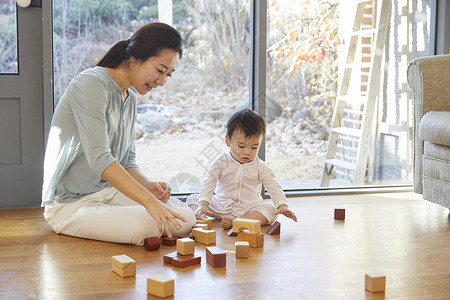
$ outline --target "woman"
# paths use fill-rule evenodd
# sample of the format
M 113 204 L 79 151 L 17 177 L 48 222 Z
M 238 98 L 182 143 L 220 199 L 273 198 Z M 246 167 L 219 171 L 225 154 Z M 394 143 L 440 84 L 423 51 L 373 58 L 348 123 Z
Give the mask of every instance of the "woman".
M 164 84 L 174 71 L 182 55 L 181 38 L 178 32 L 170 26 L 162 23 L 149 23 L 139 28 L 130 39 L 117 42 L 93 68 L 86 70 L 74 77 L 62 97 L 54 113 L 45 155 L 43 194 L 42 206 L 45 206 L 44 217 L 55 232 L 80 237 L 113 242 L 141 245 L 147 236 L 179 235 L 188 233 L 195 223 L 195 217 L 191 209 L 170 194 L 170 189 L 165 182 L 153 182 L 140 171 L 135 160 L 134 125 L 136 118 L 136 96 L 132 89 L 143 95 L 155 88 Z

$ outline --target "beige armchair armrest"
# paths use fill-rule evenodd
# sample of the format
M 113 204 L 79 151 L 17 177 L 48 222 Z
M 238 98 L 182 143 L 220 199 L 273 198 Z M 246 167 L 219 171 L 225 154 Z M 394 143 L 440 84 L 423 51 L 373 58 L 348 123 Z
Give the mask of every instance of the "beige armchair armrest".
M 421 140 L 418 133 L 419 123 L 423 115 L 430 111 L 450 111 L 450 55 L 438 55 L 418 58 L 409 62 L 407 73 L 408 83 L 413 93 L 413 112 L 414 116 L 413 120 L 414 156 L 414 191 L 417 193 L 423 193 L 422 174 L 422 168 L 423 140 Z

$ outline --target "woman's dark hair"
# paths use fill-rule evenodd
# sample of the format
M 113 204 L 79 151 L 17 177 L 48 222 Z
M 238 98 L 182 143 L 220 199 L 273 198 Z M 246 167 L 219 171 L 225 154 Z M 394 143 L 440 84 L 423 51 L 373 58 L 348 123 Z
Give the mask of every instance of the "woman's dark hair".
M 183 53 L 182 48 L 182 39 L 177 30 L 167 24 L 158 22 L 152 22 L 144 25 L 137 29 L 130 39 L 120 41 L 113 46 L 96 65 L 97 66 L 115 68 L 128 58 L 133 57 L 139 60 L 144 61 L 150 57 L 158 56 L 161 50 L 168 49 L 172 49 L 179 53 L 179 57 L 181 58 Z
M 230 139 L 235 131 L 237 129 L 241 130 L 244 134 L 246 138 L 262 135 L 265 135 L 266 129 L 266 123 L 264 118 L 259 114 L 251 109 L 245 108 L 234 113 L 228 121 L 227 126 L 227 134 Z

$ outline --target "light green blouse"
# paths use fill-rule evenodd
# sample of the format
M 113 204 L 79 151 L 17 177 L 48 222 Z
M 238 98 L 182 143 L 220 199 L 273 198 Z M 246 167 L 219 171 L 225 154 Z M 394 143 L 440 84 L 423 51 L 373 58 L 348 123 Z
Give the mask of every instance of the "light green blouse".
M 54 113 L 45 154 L 42 199 L 42 206 L 49 205 L 52 201 L 63 202 L 73 202 L 84 196 L 101 190 L 110 184 L 100 176 L 104 170 L 115 161 L 121 164 L 124 168 L 137 167 L 135 159 L 135 140 L 136 102 L 136 96 L 132 90 L 128 89 L 129 96 L 124 103 L 121 90 L 108 71 L 102 67 L 95 67 L 84 71 L 73 78 L 62 97 Z

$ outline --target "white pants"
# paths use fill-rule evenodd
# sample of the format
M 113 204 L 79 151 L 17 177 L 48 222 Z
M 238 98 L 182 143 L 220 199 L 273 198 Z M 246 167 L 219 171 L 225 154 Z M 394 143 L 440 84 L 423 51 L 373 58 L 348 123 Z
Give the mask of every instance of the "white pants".
M 248 203 L 244 205 L 231 205 L 235 202 L 230 200 L 227 206 L 223 205 L 217 198 L 216 195 L 213 195 L 208 207 L 214 214 L 212 217 L 219 219 L 226 216 L 232 218 L 245 217 L 245 215 L 251 212 L 256 211 L 263 215 L 268 221 L 268 224 L 271 224 L 277 220 L 278 215 L 275 214 L 276 208 L 272 202 L 271 204 L 268 200 L 263 202 Z M 186 204 L 190 206 L 194 211 L 198 206 L 198 202 L 199 194 L 191 194 L 186 200 Z
M 111 186 L 100 191 L 84 197 L 77 201 L 70 203 L 61 203 L 54 201 L 45 207 L 44 217 L 52 229 L 57 233 L 79 237 L 104 241 L 139 245 L 143 245 L 144 238 L 156 236 L 161 237 L 159 232 L 157 223 L 144 207 L 124 195 L 116 189 Z M 177 219 L 181 226 L 177 231 L 169 221 L 170 229 L 174 236 L 188 234 L 196 223 L 196 219 L 192 210 L 184 203 L 174 197 L 170 197 L 166 205 L 183 216 L 187 222 L 183 222 Z M 166 235 L 165 228 L 162 235 Z

